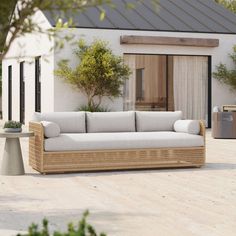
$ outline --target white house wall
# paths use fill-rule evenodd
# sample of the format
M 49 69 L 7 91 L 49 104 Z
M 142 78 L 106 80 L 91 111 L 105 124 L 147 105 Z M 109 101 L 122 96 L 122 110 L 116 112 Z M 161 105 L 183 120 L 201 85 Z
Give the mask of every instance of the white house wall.
M 228 54 L 232 52 L 233 45 L 236 44 L 236 35 L 222 34 L 179 33 L 163 32 L 137 31 L 92 29 L 91 29 L 65 29 L 61 32 L 61 36 L 63 35 L 73 34 L 76 39 L 84 38 L 89 45 L 94 39 L 101 39 L 109 42 L 109 45 L 115 54 L 122 56 L 126 53 L 161 54 L 193 55 L 203 55 L 212 56 L 212 70 L 214 70 L 216 65 L 221 62 L 222 62 L 229 66 L 233 66 Z M 124 35 L 158 36 L 159 36 L 205 38 L 214 38 L 219 39 L 220 42 L 219 47 L 213 48 L 177 46 L 141 45 L 120 45 L 120 36 Z M 85 104 L 86 100 L 84 96 L 70 86 L 59 79 L 55 77 L 54 92 L 55 111 L 75 110 L 80 106 Z M 229 89 L 227 86 L 221 84 L 213 78 L 212 81 L 212 106 L 236 103 L 235 99 L 236 97 Z M 54 65 L 57 69 L 57 63 L 62 59 L 68 59 L 73 68 L 76 64 L 76 56 L 73 54 L 74 46 L 67 44 L 61 51 L 56 53 L 55 58 Z M 123 110 L 123 100 L 120 98 L 112 102 L 109 100 L 105 99 L 103 105 L 104 106 L 113 110 Z
M 19 65 L 20 61 L 25 61 L 25 122 L 30 120 L 35 109 L 35 57 L 42 56 L 41 65 L 41 112 L 52 111 L 71 111 L 76 110 L 82 105 L 86 104 L 86 100 L 85 96 L 69 85 L 54 76 L 54 71 L 57 67 L 57 63 L 62 59 L 68 59 L 72 67 L 76 66 L 77 61 L 73 51 L 75 46 L 66 43 L 64 48 L 59 51 L 55 51 L 51 50 L 54 45 L 54 41 L 49 39 L 46 34 L 28 34 L 14 41 L 10 50 L 3 61 L 3 119 L 7 121 L 8 115 L 8 66 L 12 64 L 12 118 L 19 121 Z M 218 63 L 222 62 L 230 66 L 234 66 L 231 60 L 227 55 L 232 52 L 232 47 L 236 42 L 236 35 L 220 34 L 208 34 L 182 33 L 139 31 L 88 29 L 65 29 L 60 31 L 60 38 L 66 35 L 73 33 L 76 39 L 84 38 L 89 45 L 94 39 L 101 39 L 107 41 L 115 54 L 122 56 L 126 53 L 161 54 L 192 55 L 208 55 L 212 56 L 212 70 Z M 216 38 L 220 40 L 220 47 L 212 48 L 207 48 L 175 46 L 139 45 L 120 45 L 120 36 L 123 35 L 161 36 L 183 37 Z M 235 94 L 232 93 L 227 86 L 221 84 L 212 78 L 212 106 L 235 103 Z M 123 98 L 112 100 L 104 99 L 103 106 L 113 110 L 123 110 Z M 34 17 L 35 22 L 38 22 L 45 30 L 51 27 L 44 16 L 40 11 Z
M 53 84 L 54 86 L 54 53 L 52 49 L 54 44 L 53 40 L 50 41 L 47 34 L 32 33 L 20 37 L 13 41 L 12 45 L 3 62 L 3 91 L 3 119 L 8 120 L 8 66 L 12 64 L 12 119 L 19 121 L 20 115 L 19 84 L 20 78 L 19 73 L 21 61 L 25 61 L 24 65 L 25 83 L 25 120 L 26 124 L 30 120 L 35 109 L 35 57 L 40 56 L 42 57 L 41 64 L 41 103 L 42 111 L 52 111 L 54 107 Z M 47 29 L 51 27 L 44 15 L 39 10 L 35 15 L 33 20 L 39 24 L 43 29 Z

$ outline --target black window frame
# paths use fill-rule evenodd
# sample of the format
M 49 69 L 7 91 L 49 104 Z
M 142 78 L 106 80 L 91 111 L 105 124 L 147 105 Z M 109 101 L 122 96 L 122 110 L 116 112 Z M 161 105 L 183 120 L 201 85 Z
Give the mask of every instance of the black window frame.
M 35 112 L 41 112 L 41 57 L 39 56 L 35 58 Z
M 8 68 L 8 120 L 12 120 L 12 65 L 9 65 Z
M 19 77 L 20 82 L 19 91 L 20 89 L 19 93 L 20 99 L 19 98 L 20 106 L 20 117 L 19 119 L 22 124 L 26 123 L 25 122 L 25 80 L 24 82 L 25 78 L 24 71 L 25 67 L 24 69 L 25 62 L 23 61 L 21 62 L 20 63 L 20 74 L 19 72 L 20 79 Z

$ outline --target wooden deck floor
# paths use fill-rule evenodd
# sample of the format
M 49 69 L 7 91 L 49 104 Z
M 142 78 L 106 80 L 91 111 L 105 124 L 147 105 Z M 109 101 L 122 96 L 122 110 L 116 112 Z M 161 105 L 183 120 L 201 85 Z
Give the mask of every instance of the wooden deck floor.
M 91 213 L 89 220 L 99 231 L 103 231 L 112 236 L 186 236 L 236 236 L 236 140 L 213 140 L 208 130 L 207 137 L 207 161 L 206 166 L 200 169 L 174 169 L 143 171 L 110 172 L 79 174 L 53 175 L 42 176 L 36 173 L 28 167 L 26 159 L 25 162 L 27 175 L 15 177 L 0 176 L 0 235 L 7 236 L 26 229 L 32 221 L 38 222 L 45 216 L 50 219 L 52 229 L 65 229 L 67 222 L 71 221 L 76 222 L 85 209 L 89 209 Z M 27 154 L 27 140 L 23 140 L 22 144 L 25 157 Z M 3 148 L 3 140 L 0 141 L 0 152 Z

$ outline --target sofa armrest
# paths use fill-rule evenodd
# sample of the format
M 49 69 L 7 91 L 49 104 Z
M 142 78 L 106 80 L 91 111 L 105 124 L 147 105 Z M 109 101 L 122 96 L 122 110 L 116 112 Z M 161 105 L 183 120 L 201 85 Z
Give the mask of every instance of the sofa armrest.
M 41 172 L 42 172 L 43 168 L 43 161 L 44 143 L 44 132 L 43 125 L 39 122 L 29 122 L 29 130 L 33 132 L 34 132 L 34 136 L 29 138 L 29 163 L 32 167 L 33 168 Z
M 203 120 L 199 120 L 200 128 L 200 135 L 204 137 L 204 145 L 205 143 L 205 138 L 206 134 L 205 136 L 206 132 L 205 122 Z

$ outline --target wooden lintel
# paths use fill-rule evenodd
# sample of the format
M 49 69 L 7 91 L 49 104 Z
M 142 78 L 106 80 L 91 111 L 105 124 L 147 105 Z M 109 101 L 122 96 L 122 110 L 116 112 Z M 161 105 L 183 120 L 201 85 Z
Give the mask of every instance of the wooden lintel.
M 164 45 L 183 46 L 205 47 L 218 47 L 219 45 L 219 39 L 209 38 L 191 38 L 175 37 L 171 37 L 151 36 L 139 36 L 129 35 L 125 35 L 120 37 L 120 44 L 135 44 Z

